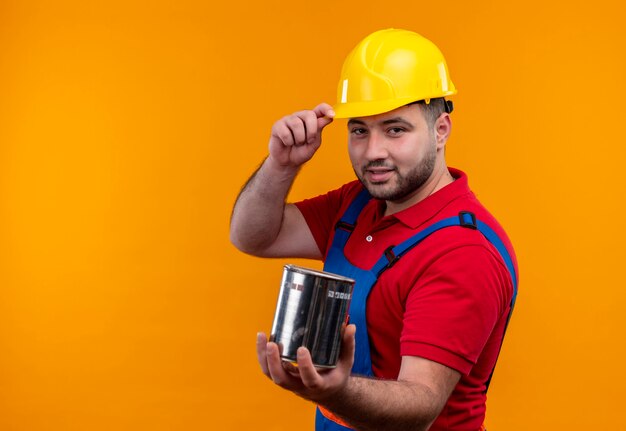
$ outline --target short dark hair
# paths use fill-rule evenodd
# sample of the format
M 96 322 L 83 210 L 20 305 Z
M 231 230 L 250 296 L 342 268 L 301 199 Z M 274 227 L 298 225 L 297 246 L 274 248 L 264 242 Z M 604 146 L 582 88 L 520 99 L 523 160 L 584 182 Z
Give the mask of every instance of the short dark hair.
M 451 112 L 451 102 L 447 101 L 442 97 L 438 98 L 432 98 L 428 104 L 423 100 L 418 101 L 411 104 L 418 104 L 424 115 L 429 126 L 432 127 L 434 126 L 435 122 L 440 115 L 445 112 Z

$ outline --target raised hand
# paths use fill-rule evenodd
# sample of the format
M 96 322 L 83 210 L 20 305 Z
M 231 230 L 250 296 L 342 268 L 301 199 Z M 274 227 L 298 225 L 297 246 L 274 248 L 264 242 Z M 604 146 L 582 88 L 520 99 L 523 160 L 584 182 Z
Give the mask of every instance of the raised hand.
M 321 144 L 321 133 L 324 128 L 333 121 L 335 113 L 330 105 L 323 103 L 310 110 L 299 111 L 284 117 L 275 123 L 272 128 L 269 144 L 269 158 L 282 167 L 298 167 L 310 160 Z

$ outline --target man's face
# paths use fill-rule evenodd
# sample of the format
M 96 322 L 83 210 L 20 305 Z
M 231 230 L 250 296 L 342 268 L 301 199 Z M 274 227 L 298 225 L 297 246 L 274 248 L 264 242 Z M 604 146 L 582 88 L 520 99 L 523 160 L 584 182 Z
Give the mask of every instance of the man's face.
M 433 172 L 437 155 L 437 149 L 434 131 L 430 129 L 421 109 L 415 105 L 408 105 L 389 112 L 372 116 L 353 118 L 348 121 L 349 143 L 349 153 L 353 168 L 360 181 L 373 197 L 393 202 L 403 202 L 415 195 L 430 177 Z

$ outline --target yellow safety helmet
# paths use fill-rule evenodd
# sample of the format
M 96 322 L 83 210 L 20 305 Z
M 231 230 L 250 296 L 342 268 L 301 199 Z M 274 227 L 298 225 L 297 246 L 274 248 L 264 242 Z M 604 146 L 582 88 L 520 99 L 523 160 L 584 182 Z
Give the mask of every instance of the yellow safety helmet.
M 431 41 L 414 32 L 398 29 L 387 29 L 374 32 L 361 41 L 351 52 L 344 62 L 338 87 L 337 103 L 334 107 L 336 118 L 349 118 L 374 115 L 390 111 L 413 102 L 424 100 L 429 103 L 430 99 L 456 94 L 456 89 L 449 77 L 448 69 L 442 53 Z M 447 109 L 452 109 L 450 103 Z

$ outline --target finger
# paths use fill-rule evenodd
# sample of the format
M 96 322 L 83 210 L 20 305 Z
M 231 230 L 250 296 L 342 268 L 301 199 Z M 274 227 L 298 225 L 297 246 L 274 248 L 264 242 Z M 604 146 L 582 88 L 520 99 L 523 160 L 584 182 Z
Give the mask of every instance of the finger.
M 287 120 L 288 119 L 284 118 L 278 122 L 274 124 L 272 131 L 272 135 L 276 136 L 280 140 L 284 146 L 294 146 L 294 137 L 290 129 L 287 124 Z
M 270 377 L 270 376 L 267 364 L 267 338 L 265 334 L 260 331 L 257 335 L 256 344 L 257 358 L 263 372 L 266 376 Z
M 305 126 L 306 134 L 306 144 L 314 144 L 318 137 L 318 126 L 316 114 L 312 111 L 302 111 L 299 115 L 303 122 Z
M 334 110 L 333 110 L 332 106 L 326 103 L 320 103 L 320 104 L 316 106 L 313 110 L 316 114 L 317 118 L 327 117 L 330 118 L 334 118 L 335 114 Z
M 323 378 L 318 372 L 313 363 L 309 350 L 303 346 L 297 349 L 297 359 L 300 376 L 303 384 L 307 387 L 313 389 L 319 389 L 323 384 Z
M 305 123 L 301 117 L 297 114 L 293 114 L 287 118 L 286 123 L 293 137 L 295 147 L 302 145 L 306 143 L 306 128 Z
M 337 366 L 349 370 L 347 371 L 351 370 L 354 360 L 355 346 L 355 342 L 356 326 L 353 324 L 349 324 L 344 328 L 343 335 L 341 350 Z
M 320 131 L 334 120 L 335 113 L 333 109 L 332 106 L 326 103 L 321 103 L 313 109 L 317 117 L 317 127 L 318 131 Z
M 280 357 L 279 349 L 277 344 L 273 342 L 269 342 L 266 349 L 267 351 L 267 363 L 270 377 L 277 385 L 282 386 L 287 386 L 293 378 L 287 373 L 283 367 L 281 358 Z

